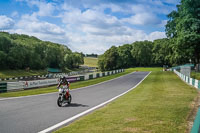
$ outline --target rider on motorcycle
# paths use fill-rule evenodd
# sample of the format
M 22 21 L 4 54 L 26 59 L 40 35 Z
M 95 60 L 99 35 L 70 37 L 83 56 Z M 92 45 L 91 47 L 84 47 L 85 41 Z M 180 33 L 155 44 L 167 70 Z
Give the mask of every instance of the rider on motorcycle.
M 60 78 L 60 81 L 57 87 L 58 88 L 60 88 L 61 84 L 64 90 L 65 88 L 66 90 L 66 95 L 65 93 L 66 99 L 67 99 L 69 95 L 69 82 L 68 82 L 66 77 L 65 76 L 62 78 Z

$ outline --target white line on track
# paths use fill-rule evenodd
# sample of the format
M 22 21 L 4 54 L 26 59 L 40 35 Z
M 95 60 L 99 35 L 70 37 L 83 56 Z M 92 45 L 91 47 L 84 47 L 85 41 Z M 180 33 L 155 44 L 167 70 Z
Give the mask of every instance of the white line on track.
M 50 93 L 42 94 L 34 95 L 24 96 L 16 97 L 4 98 L 0 99 L 0 101 L 7 100 L 17 99 L 24 98 L 32 97 L 41 96 L 53 94 L 57 93 L 59 92 L 54 92 Z M 74 91 L 82 89 L 89 87 L 95 86 L 101 84 L 112 81 L 113 80 L 123 77 L 127 75 L 130 75 L 128 74 L 124 75 L 123 75 L 119 77 L 109 80 L 102 82 L 96 84 L 83 87 L 71 90 L 72 91 Z M 133 73 L 129 73 L 132 74 L 136 72 L 131 72 Z
M 141 82 L 142 84 L 142 81 L 152 72 L 149 72 L 139 83 L 132 88 L 125 92 L 107 101 L 96 106 L 85 111 L 74 116 L 59 123 L 46 129 L 39 132 L 37 133 L 47 133 L 55 130 L 56 129 L 57 129 L 62 126 L 82 116 L 85 115 L 90 112 L 96 110 L 96 109 L 101 107 L 116 99 L 132 90 L 137 87 Z

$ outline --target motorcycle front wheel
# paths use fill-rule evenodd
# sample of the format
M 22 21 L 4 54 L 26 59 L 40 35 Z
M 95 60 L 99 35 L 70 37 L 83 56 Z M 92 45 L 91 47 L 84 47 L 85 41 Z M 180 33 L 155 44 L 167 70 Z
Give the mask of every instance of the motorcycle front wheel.
M 72 98 L 70 94 L 69 93 L 68 102 L 66 103 L 71 104 L 71 102 Z
M 57 105 L 60 107 L 62 107 L 62 102 L 61 97 L 58 97 L 57 101 Z

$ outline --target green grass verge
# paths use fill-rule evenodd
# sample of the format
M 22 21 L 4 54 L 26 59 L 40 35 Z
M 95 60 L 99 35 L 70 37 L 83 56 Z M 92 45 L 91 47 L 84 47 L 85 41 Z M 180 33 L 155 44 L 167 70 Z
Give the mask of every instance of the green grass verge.
M 43 75 L 47 74 L 47 71 L 45 70 L 32 70 L 28 71 L 24 70 L 1 70 L 0 73 L 0 78 L 10 78 L 17 77 L 28 76 Z
M 86 57 L 84 57 L 84 64 L 85 66 L 94 67 L 98 67 L 97 62 L 98 64 L 98 58 Z
M 191 72 L 191 78 L 193 78 L 199 80 L 200 80 L 200 72 Z
M 131 69 L 135 70 L 133 71 L 162 71 L 164 69 L 161 67 L 136 67 Z
M 56 131 L 55 133 L 126 133 L 130 132 L 145 133 L 164 133 L 162 132 L 171 133 L 181 133 L 186 132 L 187 126 L 187 118 L 191 109 L 190 106 L 191 103 L 197 95 L 197 90 L 194 88 L 187 85 L 182 81 L 172 72 L 168 72 L 154 71 L 136 88 L 125 95 L 116 100 L 104 107 L 86 116 L 81 118 L 68 126 Z
M 55 92 L 59 91 L 56 88 L 56 86 L 53 86 L 49 87 L 35 89 L 27 90 L 18 91 L 14 92 L 0 93 L 0 97 L 16 97 L 23 96 L 34 95 L 48 93 Z M 70 88 L 73 89 L 74 89 L 87 86 L 92 85 L 105 81 L 116 78 L 123 75 L 130 73 L 134 71 L 134 69 L 130 68 L 128 69 L 126 69 L 125 72 L 120 73 L 112 75 L 99 78 L 89 80 L 85 81 L 83 81 L 72 83 L 71 84 Z

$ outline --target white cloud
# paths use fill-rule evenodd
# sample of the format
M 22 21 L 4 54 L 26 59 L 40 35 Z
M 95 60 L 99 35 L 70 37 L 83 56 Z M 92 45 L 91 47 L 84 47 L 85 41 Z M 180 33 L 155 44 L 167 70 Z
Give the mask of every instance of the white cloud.
M 1 19 L 0 24 L 0 30 L 7 30 L 13 28 L 14 24 L 15 24 L 14 20 L 4 15 L 0 15 L 0 21 Z
M 55 9 L 55 5 L 54 7 L 53 3 L 47 3 L 43 1 L 30 1 L 29 4 L 34 5 L 35 5 L 39 8 L 39 12 L 38 10 L 37 15 L 42 16 L 51 16 L 53 13 Z
M 19 15 L 20 14 L 16 11 L 15 11 L 10 15 L 13 17 L 18 17 Z
M 60 27 L 54 24 L 46 22 L 40 21 L 36 18 L 34 14 L 30 15 L 26 15 L 22 16 L 20 21 L 15 25 L 15 29 L 9 30 L 10 32 L 14 33 L 25 34 L 38 37 L 40 39 L 47 41 L 58 42 L 56 43 L 67 44 L 68 42 L 68 37 L 66 35 L 65 31 Z
M 33 13 L 39 16 L 52 16 L 52 15 L 54 12 L 56 8 L 55 4 L 52 2 L 47 2 L 44 0 L 17 0 L 15 1 L 21 2 L 25 2 L 31 7 L 36 6 L 38 9 L 38 11 L 36 12 Z
M 156 25 L 161 23 L 159 19 L 153 14 L 149 13 L 138 13 L 138 14 L 131 16 L 132 17 L 122 19 L 122 22 L 127 22 L 134 25 Z
M 165 27 L 165 25 L 166 25 L 168 20 L 162 20 L 160 24 L 157 26 L 161 27 Z
M 151 33 L 145 38 L 148 40 L 152 41 L 157 39 L 166 38 L 165 32 L 162 32 L 156 31 Z
M 158 12 L 161 14 L 166 13 L 169 9 L 160 9 L 155 6 L 161 5 L 159 6 L 164 7 L 163 3 L 159 0 L 155 2 L 151 0 L 142 0 L 150 3 L 151 5 L 146 5 L 139 2 L 136 4 L 130 4 L 124 3 L 120 4 L 110 3 L 104 3 L 98 4 L 91 6 L 92 3 L 88 4 L 82 3 L 77 3 L 76 7 L 68 1 L 65 1 L 65 3 L 60 5 L 55 5 L 55 3 L 43 1 L 35 0 L 24 0 L 29 4 L 30 8 L 36 6 L 39 10 L 30 14 L 24 14 L 21 19 L 16 25 L 15 30 L 11 30 L 14 32 L 26 34 L 35 36 L 43 40 L 46 40 L 64 44 L 69 44 L 70 48 L 77 51 L 87 53 L 96 53 L 101 54 L 113 45 L 117 46 L 128 43 L 132 43 L 138 41 L 148 40 L 152 41 L 156 39 L 162 38 L 166 37 L 164 32 L 154 31 L 148 34 L 144 32 L 146 31 L 133 29 L 133 25 L 137 25 L 141 26 L 148 25 L 156 27 L 163 27 L 167 20 L 160 20 L 157 16 Z M 53 18 L 63 21 L 59 24 L 53 24 L 48 22 L 42 21 L 39 19 L 45 16 L 52 18 L 56 11 L 59 15 Z M 123 17 L 114 16 L 112 13 L 121 13 Z M 111 13 L 104 14 L 105 9 L 109 9 Z M 124 18 L 123 14 L 128 15 Z M 71 1 L 72 3 L 76 4 L 75 2 Z M 126 17 L 130 15 L 133 15 L 130 17 Z M 156 5 L 151 4 L 153 3 Z
M 21 29 L 23 29 L 30 32 L 38 33 L 51 34 L 60 35 L 65 33 L 65 31 L 61 28 L 55 24 L 50 23 L 46 22 L 40 21 L 37 19 L 37 15 L 33 13 L 32 15 L 28 15 L 28 14 L 22 16 L 20 21 L 16 24 L 16 28 Z
M 140 30 L 135 30 L 131 28 L 125 27 L 123 26 L 124 29 L 120 31 L 120 29 L 117 33 L 113 28 L 113 33 L 109 35 L 107 34 L 102 33 L 102 35 L 96 34 L 90 34 L 82 35 L 77 33 L 75 34 L 71 33 L 66 35 L 70 38 L 69 43 L 74 47 L 71 47 L 75 50 L 86 53 L 96 53 L 101 54 L 103 53 L 109 48 L 113 45 L 118 46 L 120 45 L 129 43 L 130 44 L 136 41 L 140 41 L 147 40 L 152 41 L 156 39 L 164 38 L 165 36 L 165 32 L 158 32 L 158 31 L 147 34 L 144 31 Z M 110 31 L 105 29 L 104 33 L 105 31 L 110 32 Z
M 95 27 L 99 27 L 104 28 L 112 27 L 118 25 L 117 18 L 114 16 L 104 14 L 95 10 L 89 9 L 84 12 L 80 12 L 82 11 L 78 9 L 71 9 L 71 11 L 69 12 L 65 12 L 62 14 L 60 16 L 63 22 L 63 23 L 72 25 L 77 24 L 77 25 L 81 25 L 85 24 L 92 25 Z
M 181 1 L 179 0 L 165 0 L 163 1 L 169 4 L 174 4 L 175 5 L 179 3 Z

